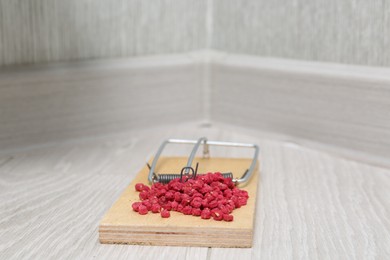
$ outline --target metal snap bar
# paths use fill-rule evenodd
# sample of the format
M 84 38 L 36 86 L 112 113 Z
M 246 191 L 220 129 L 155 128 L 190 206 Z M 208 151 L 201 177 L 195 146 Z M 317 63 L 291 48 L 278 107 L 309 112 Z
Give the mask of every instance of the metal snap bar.
M 199 146 L 203 143 L 203 158 L 209 158 L 209 146 L 241 147 L 248 148 L 254 148 L 254 155 L 251 163 L 249 167 L 240 178 L 233 179 L 232 173 L 223 173 L 224 178 L 232 178 L 235 183 L 238 184 L 246 182 L 249 180 L 256 166 L 256 162 L 259 154 L 259 148 L 256 144 L 244 143 L 231 142 L 215 141 L 209 141 L 206 137 L 202 137 L 197 140 L 173 139 L 168 139 L 163 142 L 160 146 L 154 158 L 151 166 L 148 165 L 149 169 L 148 181 L 151 183 L 158 182 L 167 183 L 172 180 L 176 178 L 181 178 L 181 174 L 156 174 L 155 169 L 158 161 L 166 145 L 170 143 L 177 144 L 194 144 L 194 147 L 188 159 L 187 164 L 182 170 L 184 169 L 187 174 L 188 170 L 191 166 L 194 159 Z

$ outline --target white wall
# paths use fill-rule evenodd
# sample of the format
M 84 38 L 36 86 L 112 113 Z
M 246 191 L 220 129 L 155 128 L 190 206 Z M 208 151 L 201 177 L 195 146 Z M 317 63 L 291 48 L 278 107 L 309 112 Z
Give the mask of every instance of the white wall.
M 326 61 L 352 64 L 382 66 L 390 66 L 390 0 L 359 1 L 355 0 L 271 0 L 250 0 L 246 1 L 230 0 L 119 0 L 115 1 L 105 0 L 0 0 L 0 65 L 48 62 L 81 59 L 136 56 L 184 52 L 201 49 L 211 48 L 232 53 L 315 61 Z
M 321 61 L 363 65 L 390 66 L 390 0 L 288 0 L 264 0 L 248 1 L 226 0 L 214 0 L 213 33 L 213 48 L 233 53 L 316 61 Z
M 366 2 L 305 0 L 284 1 L 178 0 L 129 0 L 125 1 L 91 0 L 70 1 L 48 0 L 0 0 L 0 65 L 83 59 L 148 55 L 171 52 L 182 52 L 211 47 L 224 51 L 215 56 L 228 57 L 216 62 L 206 53 L 170 55 L 159 57 L 122 59 L 114 61 L 76 62 L 64 65 L 35 67 L 25 69 L 3 68 L 0 74 L 0 145 L 2 149 L 107 133 L 160 124 L 206 119 L 288 136 L 293 140 L 304 140 L 356 151 L 362 159 L 388 165 L 387 158 L 390 152 L 389 117 L 389 68 L 372 68 L 310 62 L 303 65 L 296 61 L 266 59 L 252 56 L 270 56 L 318 61 L 389 66 L 390 48 L 389 0 Z M 250 58 L 244 55 L 225 54 L 228 52 L 249 54 Z M 371 155 L 380 159 L 366 159 Z
M 203 48 L 206 44 L 205 36 L 206 10 L 206 0 L 155 0 L 151 1 L 139 0 L 28 0 L 0 0 L 0 66 L 4 65 L 47 62 L 81 59 L 147 55 L 182 52 Z

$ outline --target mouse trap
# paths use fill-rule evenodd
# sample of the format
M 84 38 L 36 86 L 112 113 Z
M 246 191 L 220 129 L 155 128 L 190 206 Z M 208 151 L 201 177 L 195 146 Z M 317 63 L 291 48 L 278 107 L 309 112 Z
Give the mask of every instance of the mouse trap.
M 171 246 L 224 247 L 245 248 L 252 247 L 258 182 L 259 176 L 259 165 L 258 161 L 259 149 L 256 144 L 212 141 L 202 138 L 195 140 L 169 139 L 162 143 L 156 154 L 138 174 L 103 218 L 99 227 L 99 238 L 101 243 L 110 244 L 125 244 Z M 237 187 L 246 191 L 249 196 L 246 205 L 236 209 L 231 212 L 234 217 L 233 221 L 229 222 L 190 216 L 171 210 L 169 218 L 163 218 L 158 214 L 149 213 L 145 215 L 141 215 L 132 209 L 132 204 L 140 200 L 139 192 L 135 190 L 135 184 L 140 183 L 148 184 L 159 183 L 165 184 L 172 180 L 200 176 L 209 172 L 220 172 L 224 178 L 230 178 Z M 217 158 L 210 156 L 210 146 L 237 147 L 250 148 L 255 152 L 252 158 Z M 194 144 L 191 154 L 187 157 L 168 157 L 162 156 L 163 150 L 167 144 Z M 202 145 L 203 149 L 203 156 L 197 158 L 196 153 Z

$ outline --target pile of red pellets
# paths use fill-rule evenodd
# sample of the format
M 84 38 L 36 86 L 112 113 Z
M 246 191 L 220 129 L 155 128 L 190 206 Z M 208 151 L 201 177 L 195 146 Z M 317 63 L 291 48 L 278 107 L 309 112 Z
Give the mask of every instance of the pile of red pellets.
M 132 203 L 132 209 L 142 215 L 146 215 L 149 211 L 153 213 L 160 213 L 162 218 L 166 218 L 170 217 L 170 211 L 182 212 L 185 215 L 199 216 L 203 219 L 208 219 L 212 218 L 217 221 L 233 221 L 232 211 L 247 204 L 248 197 L 248 192 L 240 189 L 236 187 L 231 178 L 224 178 L 221 173 L 208 173 L 204 175 L 199 175 L 194 178 L 189 179 L 185 177 L 181 180 L 179 178 L 171 181 L 167 184 L 155 183 L 150 187 L 139 182 L 135 186 L 136 191 L 140 192 L 139 197 L 141 201 Z

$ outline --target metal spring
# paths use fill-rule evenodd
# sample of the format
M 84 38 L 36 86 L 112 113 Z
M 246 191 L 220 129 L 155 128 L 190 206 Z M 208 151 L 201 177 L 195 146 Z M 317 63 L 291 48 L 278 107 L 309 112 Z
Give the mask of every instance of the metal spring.
M 160 174 L 158 175 L 157 176 L 157 182 L 164 183 L 162 184 L 166 184 L 168 183 L 174 179 L 180 178 L 181 176 L 181 174 Z M 222 176 L 225 178 L 229 178 L 233 179 L 233 175 L 230 171 L 229 173 L 222 173 Z M 201 176 L 206 174 L 199 174 L 196 176 Z
M 189 166 L 183 167 L 180 174 L 159 174 L 153 173 L 154 177 L 154 182 L 158 182 L 164 184 L 166 184 L 175 179 L 180 179 L 181 181 L 183 176 L 187 176 L 190 178 L 195 178 L 198 176 L 207 175 L 205 174 L 197 174 L 199 162 L 198 164 L 197 162 L 195 170 L 191 167 Z M 227 173 L 221 173 L 224 178 L 230 178 L 235 182 L 237 181 L 233 179 L 233 175 L 231 171 Z M 147 165 L 150 170 L 152 168 L 151 167 L 148 162 Z M 189 170 L 191 170 L 193 174 L 189 174 Z M 183 172 L 187 171 L 187 173 Z

